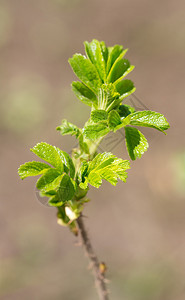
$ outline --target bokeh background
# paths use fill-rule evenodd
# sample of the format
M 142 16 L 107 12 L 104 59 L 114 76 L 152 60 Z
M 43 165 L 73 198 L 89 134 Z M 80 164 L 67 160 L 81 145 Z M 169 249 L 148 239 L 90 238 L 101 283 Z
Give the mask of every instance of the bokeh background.
M 88 270 L 88 263 L 81 248 L 74 245 L 77 240 L 67 229 L 56 224 L 56 208 L 49 208 L 41 204 L 36 197 L 34 177 L 21 182 L 17 174 L 17 167 L 26 161 L 35 159 L 29 148 L 42 141 L 56 145 L 69 152 L 76 143 L 73 138 L 60 136 L 55 129 L 63 117 L 82 127 L 89 115 L 89 109 L 79 102 L 71 91 L 70 84 L 75 77 L 67 61 L 75 52 L 84 53 L 83 40 L 90 41 L 94 38 L 105 41 L 108 46 L 120 44 L 129 49 L 127 57 L 136 67 L 130 77 L 135 83 L 137 89 L 135 94 L 148 108 L 165 114 L 171 126 L 167 136 L 152 129 L 143 131 L 146 135 L 150 144 L 150 148 L 142 159 L 133 163 L 126 184 L 120 183 L 115 188 L 105 183 L 99 190 L 90 189 L 91 202 L 85 207 L 86 224 L 96 252 L 101 260 L 105 261 L 108 266 L 107 276 L 110 281 L 111 299 L 119 300 L 185 300 L 185 116 L 185 1 L 176 0 L 152 1 L 142 0 L 17 0 L 0 0 L 0 167 L 0 299 L 7 300 L 33 299 L 44 300 L 97 300 L 93 279 Z M 118 157 L 128 158 L 123 140 L 113 150 Z M 104 143 L 104 150 L 108 150 L 109 144 Z

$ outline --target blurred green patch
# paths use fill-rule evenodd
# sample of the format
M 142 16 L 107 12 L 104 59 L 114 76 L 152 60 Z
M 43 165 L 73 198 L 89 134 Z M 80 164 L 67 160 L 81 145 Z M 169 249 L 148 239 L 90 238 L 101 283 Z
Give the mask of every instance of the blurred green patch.
M 184 195 L 185 193 L 185 151 L 183 151 L 178 153 L 173 157 L 172 161 L 174 172 L 174 178 L 176 191 L 181 195 Z
M 176 290 L 178 279 L 175 269 L 170 265 L 164 263 L 158 264 L 154 265 L 143 265 L 128 271 L 127 275 L 121 275 L 117 279 L 117 284 L 119 288 L 119 293 L 124 298 L 128 300 L 160 300 L 169 299 L 167 300 L 173 299 L 174 293 Z
M 5 93 L 1 95 L 1 102 L 0 106 L 1 110 L 1 122 L 4 127 L 15 133 L 24 135 L 30 131 L 36 130 L 42 123 L 45 119 L 47 115 L 46 111 L 48 95 L 47 85 L 39 78 L 30 78 L 29 76 L 25 78 L 14 79 L 13 83 L 6 89 Z
M 93 295 L 91 299 L 95 299 L 96 295 L 93 286 L 91 276 L 87 276 L 86 263 L 83 259 L 83 255 L 80 248 L 78 252 L 72 241 L 70 249 L 62 239 L 57 240 L 59 236 L 53 232 L 52 228 L 49 228 L 47 221 L 43 224 L 43 220 L 39 218 L 39 215 L 35 215 L 26 216 L 24 220 L 21 218 L 16 227 L 14 227 L 13 231 L 15 238 L 13 247 L 16 249 L 11 256 L 0 258 L 0 299 L 22 299 L 33 300 L 31 299 L 48 300 L 53 299 L 57 300 L 66 299 L 64 300 L 89 299 L 88 295 Z M 59 229 L 58 234 L 62 234 Z M 82 260 L 78 259 L 82 256 Z M 77 273 L 81 275 L 76 276 Z
M 21 288 L 26 287 L 32 286 L 37 284 L 39 276 L 42 276 L 43 269 L 46 265 L 49 260 L 49 262 L 54 255 L 54 239 L 51 235 L 49 231 L 45 228 L 43 224 L 39 223 L 35 220 L 33 222 L 29 222 L 23 226 L 15 229 L 16 242 L 16 246 L 17 252 L 15 256 L 11 257 L 4 258 L 3 260 L 0 260 L 1 269 L 0 284 L 0 295 L 15 291 Z

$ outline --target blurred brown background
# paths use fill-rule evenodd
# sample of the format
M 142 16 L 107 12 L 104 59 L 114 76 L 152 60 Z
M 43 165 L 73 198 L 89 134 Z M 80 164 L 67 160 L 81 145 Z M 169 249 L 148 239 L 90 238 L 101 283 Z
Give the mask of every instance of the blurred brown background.
M 130 49 L 127 56 L 136 67 L 130 78 L 134 81 L 137 88 L 136 95 L 148 108 L 165 114 L 171 126 L 167 136 L 152 129 L 143 131 L 146 135 L 151 146 L 142 159 L 133 163 L 126 184 L 120 183 L 115 188 L 105 182 L 101 190 L 91 189 L 90 194 L 92 201 L 86 206 L 85 215 L 89 216 L 85 220 L 96 251 L 100 259 L 108 264 L 108 277 L 110 281 L 111 299 L 119 300 L 185 300 L 185 142 L 184 133 L 185 119 L 184 115 L 185 107 L 185 1 L 165 0 L 163 1 L 109 0 L 0 0 L 0 132 L 1 138 L 0 159 L 0 198 L 0 299 L 7 300 L 31 299 L 46 300 L 93 300 L 97 299 L 93 279 L 87 270 L 88 262 L 84 257 L 82 249 L 74 245 L 76 238 L 66 229 L 56 224 L 56 209 L 46 207 L 38 201 L 34 190 L 35 178 L 28 179 L 23 182 L 18 178 L 17 171 L 18 166 L 26 161 L 35 159 L 29 148 L 42 141 L 54 144 L 69 152 L 76 142 L 72 137 L 62 137 L 54 130 L 64 117 L 82 127 L 89 115 L 89 109 L 79 102 L 72 93 L 70 84 L 75 77 L 67 61 L 75 52 L 84 53 L 83 40 L 90 41 L 94 38 L 105 41 L 109 47 L 119 43 Z M 123 140 L 113 151 L 122 158 L 128 158 Z

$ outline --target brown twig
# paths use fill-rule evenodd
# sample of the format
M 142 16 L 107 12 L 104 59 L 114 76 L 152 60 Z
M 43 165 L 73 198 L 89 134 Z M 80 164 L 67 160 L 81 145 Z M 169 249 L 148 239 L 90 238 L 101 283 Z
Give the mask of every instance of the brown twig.
M 93 249 L 86 230 L 84 224 L 82 215 L 80 215 L 80 216 L 77 220 L 79 231 L 81 237 L 82 243 L 85 249 L 85 251 L 90 261 L 92 266 L 92 270 L 94 275 L 96 288 L 98 293 L 99 297 L 100 300 L 108 300 L 108 293 L 107 288 L 105 282 L 105 276 L 104 272 L 101 272 L 100 264 L 96 255 Z

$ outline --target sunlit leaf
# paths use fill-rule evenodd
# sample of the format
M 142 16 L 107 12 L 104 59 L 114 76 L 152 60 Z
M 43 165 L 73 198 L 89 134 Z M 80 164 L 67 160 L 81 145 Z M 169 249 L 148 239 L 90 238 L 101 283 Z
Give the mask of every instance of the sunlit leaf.
M 35 161 L 31 161 L 33 162 L 27 162 L 19 167 L 18 172 L 21 179 L 23 179 L 30 176 L 35 176 L 40 175 L 47 171 L 47 170 L 51 168 L 50 166 L 44 163 L 39 162 Z
M 107 124 L 102 122 L 101 122 L 99 123 L 98 123 L 94 125 L 88 125 L 84 127 L 83 132 L 83 133 L 86 138 L 91 140 L 94 141 L 99 138 L 105 136 L 110 131 Z
M 93 110 L 91 113 L 91 119 L 94 123 L 98 123 L 100 121 L 107 120 L 108 116 L 108 113 L 104 110 Z
M 149 127 L 154 128 L 160 131 L 162 131 L 166 130 L 170 127 L 169 124 L 166 119 L 162 114 L 152 111 L 138 111 L 140 112 L 136 112 L 130 115 L 131 118 L 130 123 L 131 125 Z
M 80 101 L 89 106 L 93 106 L 96 107 L 97 105 L 97 98 L 93 91 L 86 86 L 86 85 L 81 82 L 77 82 L 72 82 L 72 89 L 73 91 L 79 99 Z
M 91 62 L 91 61 L 84 56 L 80 54 L 76 54 L 71 58 L 70 57 L 69 62 L 74 72 L 79 79 L 96 94 L 98 93 L 98 90 L 101 84 L 101 80 L 100 79 L 97 71 L 95 67 Z
M 120 116 L 118 112 L 114 110 L 112 110 L 109 114 L 108 121 L 108 125 L 110 129 L 114 131 L 115 127 L 121 124 L 122 124 L 122 122 Z
M 127 175 L 126 170 L 130 168 L 129 162 L 123 160 L 116 157 L 111 153 L 105 153 L 107 152 L 96 155 L 96 156 L 92 161 L 88 163 L 88 168 L 86 171 L 86 176 L 85 174 L 83 181 L 79 184 L 82 189 L 87 187 L 88 183 L 97 188 L 99 188 L 102 183 L 102 179 L 106 180 L 107 181 L 113 185 L 116 185 L 118 180 L 119 179 L 125 182 L 127 177 Z
M 79 128 L 75 125 L 69 122 L 65 119 L 63 121 L 62 119 L 62 124 L 56 128 L 62 135 L 72 135 L 72 136 L 74 135 L 78 137 L 78 136 L 80 133 L 80 132 Z
M 148 143 L 146 139 L 142 133 L 140 131 L 133 127 L 125 127 L 125 136 L 126 144 L 129 155 L 132 160 L 134 160 L 137 158 L 141 158 L 141 157 L 146 150 L 147 152 L 148 144 Z
M 37 145 L 35 146 L 31 149 L 30 150 L 37 155 L 37 156 L 46 161 L 56 168 L 60 170 L 62 172 L 64 169 L 63 162 L 62 164 L 61 158 L 58 152 L 56 147 L 48 144 L 44 142 L 40 142 L 42 143 L 35 144 Z
M 86 53 L 90 60 L 96 68 L 98 72 L 100 78 L 104 83 L 106 76 L 106 66 L 104 58 L 104 55 L 102 51 L 102 46 L 101 48 L 100 42 L 94 39 L 92 42 L 88 43 L 87 41 L 83 44 L 85 44 L 85 49 Z

